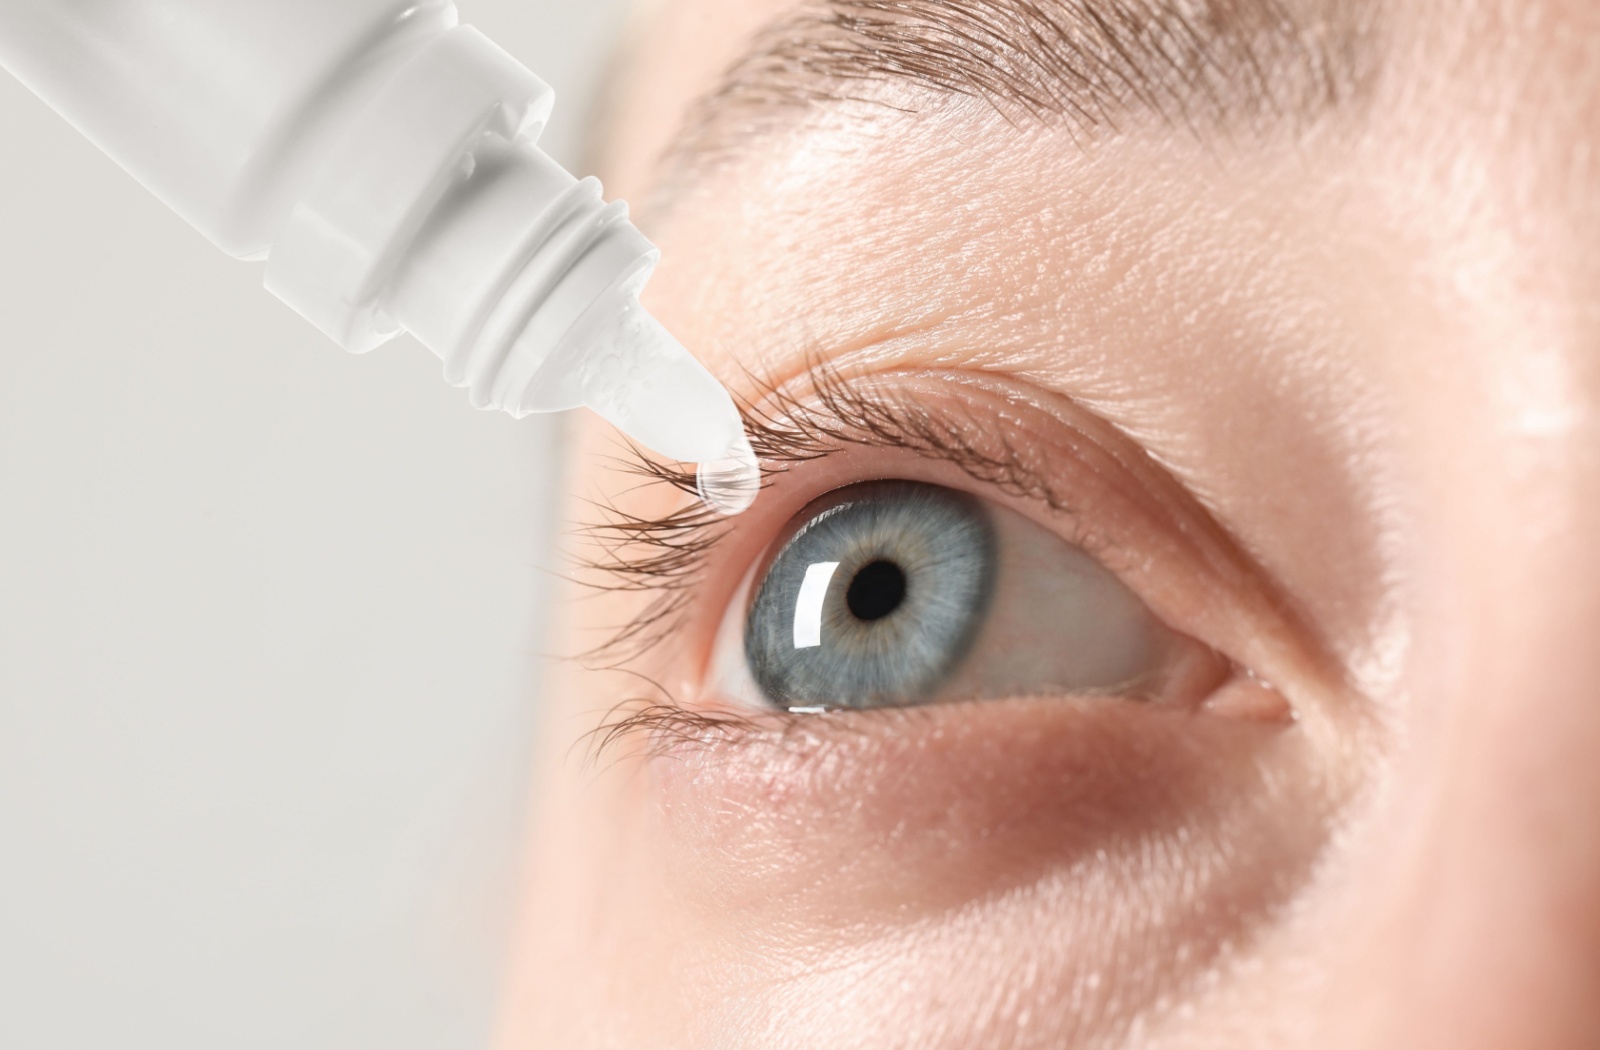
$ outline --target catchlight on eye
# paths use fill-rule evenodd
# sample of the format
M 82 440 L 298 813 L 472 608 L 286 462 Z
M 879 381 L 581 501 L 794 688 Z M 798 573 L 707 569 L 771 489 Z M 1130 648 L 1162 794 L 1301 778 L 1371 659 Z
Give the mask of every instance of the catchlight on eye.
M 905 483 L 889 483 L 854 489 L 808 521 L 790 540 L 771 565 L 757 593 L 746 630 L 745 651 L 749 668 L 762 693 L 778 705 L 830 704 L 849 707 L 912 702 L 947 675 L 964 654 L 987 609 L 995 572 L 995 541 L 988 514 L 977 500 L 949 489 Z

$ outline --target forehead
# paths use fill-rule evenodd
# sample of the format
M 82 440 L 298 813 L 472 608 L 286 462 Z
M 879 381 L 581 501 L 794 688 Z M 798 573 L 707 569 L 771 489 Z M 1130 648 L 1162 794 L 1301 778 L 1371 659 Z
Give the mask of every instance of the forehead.
M 958 326 L 962 351 L 1013 369 L 1113 335 L 1156 302 L 1179 312 L 1173 281 L 1196 275 L 1193 309 L 1214 315 L 1216 297 L 1275 290 L 1263 307 L 1306 299 L 1331 303 L 1334 288 L 1371 292 L 1360 316 L 1394 313 L 1392 288 L 1449 285 L 1470 304 L 1520 289 L 1553 298 L 1600 223 L 1588 159 L 1600 153 L 1600 93 L 1587 42 L 1600 38 L 1600 4 L 1568 0 L 1070 0 L 1023 4 L 1021 0 L 667 0 L 642 27 L 612 128 L 608 188 L 647 208 L 642 223 L 666 253 L 649 295 L 671 328 L 730 383 L 752 368 L 780 379 L 804 355 L 885 346 L 888 338 Z M 1171 9 L 1255 11 L 1193 37 L 1237 42 L 1222 29 L 1260 26 L 1259 12 L 1294 9 L 1297 34 L 1265 36 L 1291 72 L 1337 62 L 1351 91 L 1290 97 L 1311 104 L 1282 121 L 1249 106 L 1273 96 L 1262 90 L 1175 114 L 1138 97 L 1106 121 L 1106 134 L 1086 143 L 1059 112 L 1020 117 L 949 85 L 900 75 L 893 86 L 927 89 L 890 107 L 813 99 L 745 136 L 729 162 L 669 188 L 674 207 L 657 211 L 664 155 L 696 143 L 708 107 L 744 106 L 751 86 L 771 87 L 773 40 L 792 46 L 791 26 L 866 8 L 916 19 L 923 43 L 949 10 L 1027 9 L 1099 17 L 1110 11 Z M 1253 52 L 1234 52 L 1220 75 L 1251 81 Z M 1171 32 L 1189 23 L 1145 19 L 1133 27 Z M 1372 278 L 1411 258 L 1405 282 Z M 1165 53 L 1156 38 L 1142 40 L 1144 66 Z M 1078 67 L 1040 68 L 1071 88 Z M 1317 295 L 1276 286 L 1297 272 Z M 822 40 L 822 58 L 837 58 L 837 37 Z M 1094 283 L 1097 275 L 1127 294 L 1119 300 Z M 1206 82 L 1183 85 L 1205 103 Z M 793 48 L 775 71 L 794 73 Z M 1222 272 L 1233 276 L 1225 288 L 1205 283 Z M 1134 294 L 1141 276 L 1158 285 Z M 1482 260 L 1465 271 L 1451 260 Z M 974 332 L 972 317 L 994 322 Z
M 634 197 L 656 161 L 685 132 L 683 117 L 697 99 L 721 95 L 718 101 L 851 98 L 887 81 L 986 98 L 1004 110 L 1076 123 L 1089 139 L 1139 105 L 1156 111 L 1171 124 L 1193 123 L 1230 108 L 1253 120 L 1272 110 L 1299 112 L 1385 82 L 1391 98 L 1416 109 L 1429 109 L 1443 93 L 1506 113 L 1526 94 L 1557 87 L 1590 100 L 1599 71 L 1570 42 L 1592 38 L 1600 13 L 1581 0 L 1407 0 L 1030 0 L 662 0 L 646 9 L 625 65 L 626 87 L 620 94 L 606 154 L 614 188 Z M 1413 85 L 1403 93 L 1392 90 L 1397 81 Z
M 621 57 L 621 84 L 601 148 L 608 191 L 628 199 L 641 198 L 657 163 L 679 132 L 683 117 L 693 101 L 714 91 L 726 69 L 735 63 L 761 30 L 798 6 L 794 0 L 661 0 L 640 5 L 631 39 Z
M 1588 43 L 1600 38 L 1600 3 L 1529 0 L 1371 0 L 1362 11 L 1376 57 L 1363 95 L 1306 134 L 1279 127 L 1203 144 L 1181 125 L 1156 121 L 1085 150 L 1048 120 L 1027 128 L 979 106 L 882 118 L 823 103 L 798 125 L 750 139 L 737 162 L 707 175 L 666 213 L 645 214 L 645 228 L 665 253 L 647 295 L 652 309 L 711 369 L 741 392 L 796 377 L 813 358 L 856 372 L 932 366 L 1023 374 L 1092 406 L 1185 476 L 1221 459 L 1211 446 L 1249 444 L 1253 456 L 1339 426 L 1382 397 L 1442 397 L 1455 388 L 1416 376 L 1499 371 L 1569 344 L 1600 276 L 1591 265 L 1600 236 L 1600 200 L 1587 159 L 1600 155 L 1600 100 Z M 649 201 L 658 158 L 681 137 L 686 110 L 720 86 L 766 25 L 820 5 L 741 0 L 675 0 L 659 9 L 620 109 L 609 187 L 637 202 Z

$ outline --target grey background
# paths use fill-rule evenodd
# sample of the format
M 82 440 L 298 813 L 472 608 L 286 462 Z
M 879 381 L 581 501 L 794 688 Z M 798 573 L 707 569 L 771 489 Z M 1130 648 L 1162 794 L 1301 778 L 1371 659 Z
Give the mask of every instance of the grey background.
M 261 269 L 222 257 L 7 76 L 0 75 L 0 354 L 0 1048 L 453 1048 L 485 1045 L 513 903 L 539 629 L 538 597 L 550 538 L 556 428 L 475 412 L 439 379 L 439 362 L 407 339 L 362 358 L 345 355 L 260 289 Z M 624 0 L 461 0 L 464 16 L 558 87 L 561 102 L 545 143 L 574 167 Z

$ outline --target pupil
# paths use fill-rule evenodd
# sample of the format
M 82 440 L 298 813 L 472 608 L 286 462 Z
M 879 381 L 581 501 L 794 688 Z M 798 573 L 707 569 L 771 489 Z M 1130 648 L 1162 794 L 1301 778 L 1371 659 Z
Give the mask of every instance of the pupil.
M 869 622 L 880 620 L 894 613 L 905 600 L 907 581 L 904 571 L 898 566 L 888 561 L 876 561 L 862 568 L 851 581 L 846 597 L 847 607 L 858 620 Z

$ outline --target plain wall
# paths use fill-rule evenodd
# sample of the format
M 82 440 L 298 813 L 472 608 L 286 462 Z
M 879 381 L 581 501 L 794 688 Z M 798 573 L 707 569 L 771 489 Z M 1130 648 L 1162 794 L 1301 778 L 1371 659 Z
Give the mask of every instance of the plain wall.
M 477 412 L 440 380 L 438 362 L 408 339 L 361 358 L 345 355 L 261 289 L 261 267 L 226 260 L 8 77 L 0 77 L 0 501 L 0 1048 L 465 1048 L 485 1045 L 515 884 L 540 617 L 538 601 L 550 534 L 556 428 Z M 556 86 L 562 99 L 545 143 L 575 167 L 623 0 L 462 0 L 463 14 Z

